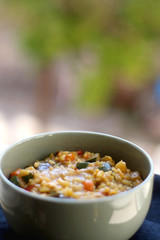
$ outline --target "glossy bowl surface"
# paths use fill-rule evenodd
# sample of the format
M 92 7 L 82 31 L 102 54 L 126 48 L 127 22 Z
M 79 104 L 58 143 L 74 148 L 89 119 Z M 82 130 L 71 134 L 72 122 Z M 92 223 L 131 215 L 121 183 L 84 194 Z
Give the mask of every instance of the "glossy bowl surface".
M 18 142 L 8 147 L 1 156 L 0 165 L 0 200 L 3 211 L 9 224 L 18 234 L 29 235 L 44 239 L 67 240 L 86 240 L 90 239 L 95 240 L 127 240 L 136 232 L 143 222 L 149 209 L 152 197 L 153 181 L 154 176 L 152 159 L 142 148 L 124 139 L 114 136 L 96 132 L 78 131 L 63 131 L 59 132 L 49 132 L 36 135 Z M 141 175 L 144 180 L 140 185 L 128 191 L 112 196 L 97 199 L 87 200 L 65 199 L 45 197 L 28 192 L 11 183 L 8 179 L 9 173 L 18 168 L 22 168 L 27 165 L 31 164 L 38 159 L 42 159 L 52 152 L 60 151 L 61 150 L 81 150 L 85 151 L 98 152 L 102 155 L 111 155 L 116 162 L 122 159 L 127 162 L 127 167 L 131 169 L 140 171 Z

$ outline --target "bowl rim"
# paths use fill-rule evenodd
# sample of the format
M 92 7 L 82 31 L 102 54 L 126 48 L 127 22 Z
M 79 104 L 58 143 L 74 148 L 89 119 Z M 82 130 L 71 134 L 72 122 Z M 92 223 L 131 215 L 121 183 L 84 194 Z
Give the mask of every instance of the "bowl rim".
M 0 178 L 2 178 L 4 182 L 8 185 L 14 190 L 23 195 L 31 199 L 37 199 L 37 200 L 46 202 L 64 204 L 88 204 L 92 203 L 109 202 L 118 198 L 124 197 L 127 195 L 132 194 L 137 190 L 142 188 L 154 175 L 154 165 L 152 160 L 149 154 L 141 147 L 134 143 L 133 142 L 121 137 L 114 135 L 101 132 L 92 131 L 74 130 L 66 130 L 62 131 L 54 131 L 44 132 L 32 135 L 32 136 L 24 138 L 15 142 L 14 143 L 9 145 L 6 149 L 1 152 L 0 157 Z M 33 139 L 34 138 L 39 138 L 47 136 L 51 136 L 57 134 L 70 134 L 68 133 L 79 134 L 85 134 L 94 135 L 105 136 L 128 144 L 139 151 L 147 158 L 150 165 L 150 170 L 148 176 L 137 186 L 129 190 L 113 195 L 105 197 L 89 199 L 83 199 L 61 198 L 56 198 L 32 193 L 21 188 L 12 183 L 4 174 L 1 168 L 1 163 L 3 159 L 3 157 L 8 151 L 17 146 Z

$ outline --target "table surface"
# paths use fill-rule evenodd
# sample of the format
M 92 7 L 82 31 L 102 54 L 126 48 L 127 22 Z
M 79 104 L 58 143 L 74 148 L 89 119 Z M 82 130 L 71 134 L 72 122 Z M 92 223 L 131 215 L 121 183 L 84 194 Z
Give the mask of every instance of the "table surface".
M 160 175 L 156 174 L 154 176 L 154 182 L 153 195 L 151 205 L 147 215 L 141 227 L 140 228 L 134 235 L 130 240 L 152 240 L 150 239 L 156 240 L 160 240 Z M 7 222 L 3 214 L 1 207 L 0 208 L 0 240 L 9 240 L 14 238 L 17 240 L 21 240 L 22 238 L 17 235 L 10 227 Z M 24 236 L 23 239 L 24 240 L 25 240 Z M 28 239 L 27 237 L 26 240 L 28 240 Z M 33 239 L 29 238 L 31 240 Z

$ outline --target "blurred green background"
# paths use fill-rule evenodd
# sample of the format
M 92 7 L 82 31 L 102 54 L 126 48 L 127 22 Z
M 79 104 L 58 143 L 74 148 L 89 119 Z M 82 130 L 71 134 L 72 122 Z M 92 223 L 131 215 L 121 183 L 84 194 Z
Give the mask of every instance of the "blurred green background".
M 97 1 L 91 0 L 83 0 L 79 1 L 71 0 L 20 0 L 0 0 L 0 124 L 2 145 L 9 144 L 19 139 L 32 134 L 46 131 L 61 130 L 86 130 L 99 131 L 124 137 L 137 143 L 144 147 L 152 154 L 160 153 L 159 147 L 160 131 L 160 31 L 160 2 L 156 0 L 101 0 Z

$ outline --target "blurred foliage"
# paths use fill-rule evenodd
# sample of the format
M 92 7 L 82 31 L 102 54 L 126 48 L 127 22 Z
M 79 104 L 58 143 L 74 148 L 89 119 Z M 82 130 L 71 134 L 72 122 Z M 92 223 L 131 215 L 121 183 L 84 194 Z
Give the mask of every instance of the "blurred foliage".
M 154 62 L 160 61 L 158 57 L 160 50 L 159 44 L 160 36 L 160 30 L 159 26 L 160 18 L 160 4 L 159 0 L 103 0 L 96 1 L 92 0 L 83 0 L 79 1 L 71 0 L 8 0 L 4 1 L 3 6 L 8 18 L 12 20 L 20 30 L 20 37 L 24 45 L 41 64 L 41 66 L 48 64 L 60 55 L 69 52 L 79 53 L 83 49 L 88 49 L 96 55 L 95 60 L 91 65 L 85 67 L 79 76 L 83 81 L 82 90 L 83 88 L 82 99 L 89 106 L 100 106 L 110 101 L 114 87 L 119 79 L 122 79 L 133 86 L 140 86 L 145 83 L 152 80 L 155 76 L 159 74 L 159 69 Z

